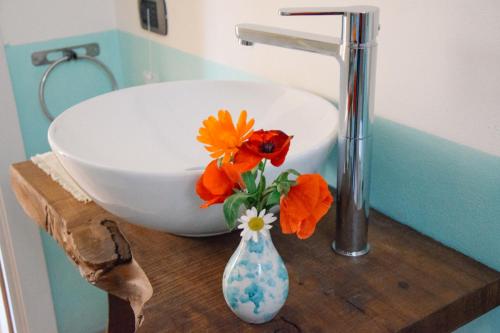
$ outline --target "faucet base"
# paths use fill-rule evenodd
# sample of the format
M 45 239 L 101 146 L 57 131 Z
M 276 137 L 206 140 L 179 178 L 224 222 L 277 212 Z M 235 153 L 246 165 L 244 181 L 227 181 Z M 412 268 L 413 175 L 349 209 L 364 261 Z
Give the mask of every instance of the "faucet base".
M 332 248 L 335 252 L 336 253 L 343 256 L 352 257 L 357 257 L 362 256 L 366 254 L 370 251 L 370 246 L 368 243 L 365 249 L 358 251 L 348 251 L 336 248 L 336 245 L 335 240 L 332 244 Z

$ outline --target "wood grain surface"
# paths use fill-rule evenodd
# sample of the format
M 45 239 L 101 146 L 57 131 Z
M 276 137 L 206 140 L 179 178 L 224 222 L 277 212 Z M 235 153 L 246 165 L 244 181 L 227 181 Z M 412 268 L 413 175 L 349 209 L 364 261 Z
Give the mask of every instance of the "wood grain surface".
M 449 332 L 500 305 L 500 273 L 493 270 L 375 211 L 372 214 L 369 236 L 372 249 L 368 255 L 358 258 L 346 258 L 333 253 L 331 246 L 335 231 L 333 209 L 329 212 L 313 237 L 304 241 L 280 234 L 278 226 L 272 229 L 273 240 L 287 267 L 290 279 L 289 297 L 284 307 L 272 322 L 261 325 L 249 325 L 236 318 L 225 303 L 221 289 L 222 276 L 225 265 L 239 242 L 239 235 L 235 233 L 206 238 L 185 238 L 132 225 L 112 215 L 93 203 L 83 204 L 78 202 L 29 161 L 13 165 L 11 170 L 12 184 L 19 201 L 29 215 L 55 238 L 79 268 L 85 278 L 96 286 L 121 299 L 129 301 L 135 312 L 123 310 L 124 303 L 110 296 L 110 332 L 128 332 L 140 325 L 138 332 L 436 332 Z M 134 324 L 116 325 L 121 322 Z

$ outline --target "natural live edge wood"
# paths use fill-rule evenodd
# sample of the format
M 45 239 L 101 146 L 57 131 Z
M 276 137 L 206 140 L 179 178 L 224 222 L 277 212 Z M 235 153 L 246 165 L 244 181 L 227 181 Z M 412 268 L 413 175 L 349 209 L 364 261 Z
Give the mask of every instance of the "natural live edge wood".
M 18 200 L 28 215 L 34 220 L 54 238 L 78 267 L 83 277 L 92 284 L 114 295 L 130 302 L 135 316 L 135 327 L 139 327 L 143 318 L 142 310 L 145 303 L 152 295 L 152 287 L 146 275 L 133 258 L 130 247 L 126 239 L 118 227 L 119 219 L 101 208 L 94 203 L 83 204 L 77 201 L 67 192 L 54 182 L 40 169 L 30 162 L 17 164 L 11 168 L 11 184 Z
M 371 254 L 358 258 L 347 258 L 335 255 L 330 248 L 334 233 L 332 209 L 313 237 L 304 241 L 280 233 L 277 227 L 273 229 L 273 239 L 288 268 L 290 279 L 290 294 L 286 304 L 274 320 L 264 325 L 249 325 L 237 319 L 225 304 L 221 291 L 221 281 L 224 267 L 239 241 L 238 233 L 206 238 L 183 238 L 129 224 L 114 217 L 94 204 L 80 204 L 29 161 L 12 167 L 12 182 L 19 199 L 28 214 L 53 235 L 78 265 L 86 277 L 100 287 L 123 299 L 131 299 L 130 294 L 140 299 L 136 306 L 150 297 L 152 284 L 154 293 L 144 306 L 144 320 L 138 332 L 393 332 L 447 332 L 457 328 L 500 304 L 500 273 L 493 270 L 406 227 L 373 210 L 370 228 Z M 110 296 L 110 329 L 114 327 L 120 332 L 134 331 L 125 318 L 120 320 L 119 313 L 127 313 L 126 304 Z M 134 274 L 121 273 L 131 253 L 135 261 Z M 131 291 L 130 286 L 137 275 L 142 287 Z M 124 236 L 116 243 L 108 238 L 109 233 Z M 116 279 L 102 284 L 102 277 L 111 275 Z M 97 271 L 105 266 L 106 274 L 88 274 Z M 96 255 L 92 247 L 100 247 L 103 254 Z M 111 225 L 96 223 L 104 220 L 115 221 Z M 118 251 L 112 251 L 110 244 L 117 246 Z

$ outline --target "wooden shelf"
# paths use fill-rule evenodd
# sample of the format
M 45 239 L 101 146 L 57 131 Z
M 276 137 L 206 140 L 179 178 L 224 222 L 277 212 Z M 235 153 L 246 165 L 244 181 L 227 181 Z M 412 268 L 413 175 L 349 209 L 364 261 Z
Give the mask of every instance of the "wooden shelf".
M 112 215 L 94 203 L 81 204 L 29 161 L 12 165 L 11 173 L 12 185 L 19 201 L 29 216 L 54 237 L 78 267 L 87 280 L 113 295 L 110 299 L 110 332 L 129 332 L 141 323 L 139 332 L 395 332 L 447 332 L 457 328 L 500 305 L 500 273 L 489 268 L 373 210 L 369 234 L 372 249 L 369 255 L 355 259 L 336 256 L 330 248 L 334 235 L 334 210 L 330 211 L 314 236 L 305 241 L 280 234 L 278 228 L 273 228 L 273 239 L 288 268 L 290 279 L 290 294 L 284 307 L 272 322 L 262 325 L 248 325 L 236 318 L 225 304 L 221 289 L 222 274 L 226 263 L 239 242 L 239 235 L 235 233 L 211 238 L 184 238 L 132 225 Z M 128 300 L 135 311 L 130 311 L 129 305 L 119 299 Z

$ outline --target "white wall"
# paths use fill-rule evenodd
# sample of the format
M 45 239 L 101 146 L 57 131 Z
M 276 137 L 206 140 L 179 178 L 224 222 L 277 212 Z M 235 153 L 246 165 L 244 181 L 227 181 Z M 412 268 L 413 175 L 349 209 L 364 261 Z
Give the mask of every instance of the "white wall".
M 0 296 L 0 332 L 6 332 L 8 333 L 9 327 L 7 313 L 9 312 L 7 311 L 8 307 L 7 304 L 4 303 L 3 299 L 4 298 Z M 0 284 L 0 288 L 3 288 L 2 284 Z M 1 252 L 0 254 L 0 259 L 1 257 Z M 1 289 L 0 293 L 2 293 Z
M 115 18 L 113 0 L 0 0 L 0 28 L 3 32 L 4 44 L 21 44 L 47 40 L 103 31 L 115 28 Z
M 18 332 L 57 332 L 56 322 L 42 245 L 38 228 L 23 212 L 10 189 L 8 170 L 11 163 L 26 160 L 9 75 L 6 64 L 3 44 L 17 45 L 104 31 L 116 28 L 113 0 L 0 0 L 0 30 L 2 34 L 0 41 L 0 252 L 2 252 L 12 299 Z M 30 63 L 29 54 L 25 61 Z
M 375 114 L 486 152 L 500 156 L 500 114 L 497 99 L 500 94 L 500 87 L 496 82 L 500 76 L 500 2 L 493 0 L 428 0 L 410 1 L 388 0 L 358 0 L 352 1 L 320 0 L 311 1 L 281 0 L 168 0 L 169 22 L 169 33 L 167 37 L 153 36 L 140 29 L 136 0 L 114 0 L 118 28 L 140 36 L 149 37 L 166 45 L 250 72 L 266 78 L 316 92 L 334 98 L 338 98 L 338 65 L 327 57 L 265 46 L 241 47 L 234 38 L 234 25 L 243 22 L 258 23 L 338 36 L 340 27 L 339 18 L 325 17 L 279 17 L 276 10 L 280 7 L 307 5 L 322 6 L 364 4 L 380 6 L 381 10 L 381 31 L 379 37 L 379 54 Z
M 0 252 L 2 256 L 2 262 L 8 286 L 17 332 L 57 332 L 51 294 L 43 251 L 38 227 L 29 219 L 18 204 L 10 187 L 9 165 L 25 159 L 24 151 L 17 114 L 5 57 L 0 29 L 0 189 Z

